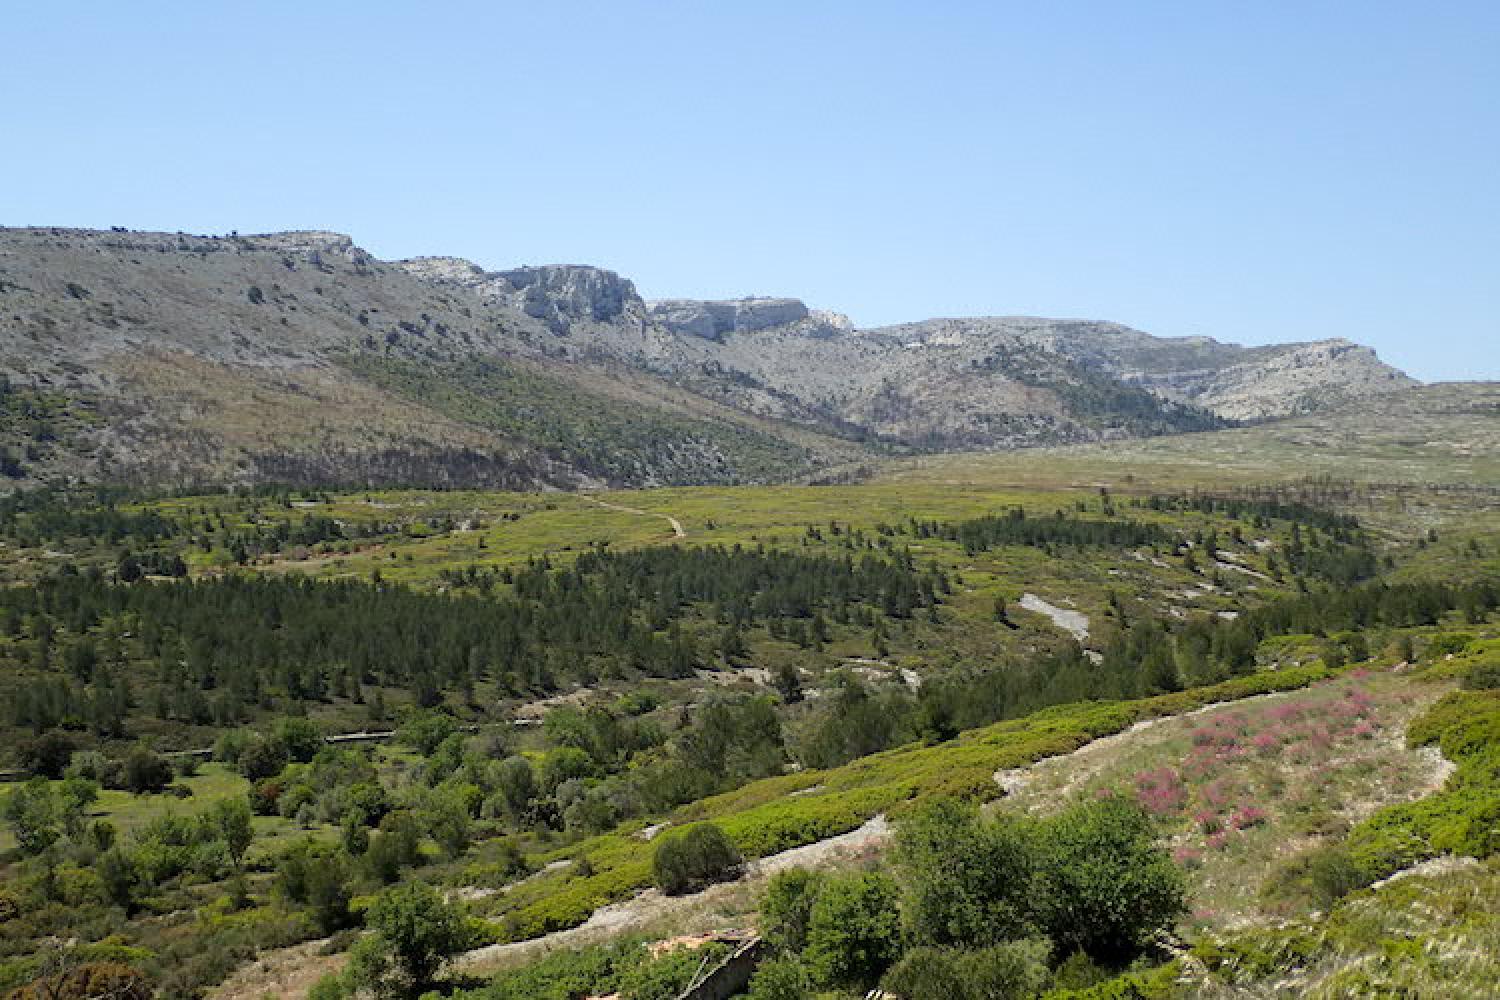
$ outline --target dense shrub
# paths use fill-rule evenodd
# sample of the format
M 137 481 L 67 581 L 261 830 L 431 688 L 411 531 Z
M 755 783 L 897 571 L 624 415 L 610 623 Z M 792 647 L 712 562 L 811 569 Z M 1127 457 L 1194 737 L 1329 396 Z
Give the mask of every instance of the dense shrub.
M 668 894 L 678 894 L 716 882 L 737 878 L 743 866 L 743 858 L 721 828 L 711 823 L 695 825 L 680 833 L 668 835 L 660 839 L 653 855 L 653 876 L 658 887 Z
M 457 724 L 453 718 L 444 714 L 430 711 L 415 713 L 401 726 L 398 735 L 401 741 L 424 756 L 429 756 L 447 739 L 457 733 Z
M 889 877 L 880 872 L 832 877 L 819 889 L 810 914 L 804 960 L 813 980 L 824 986 L 873 986 L 900 954 L 901 942 L 898 888 Z
M 806 972 L 796 960 L 788 958 L 774 958 L 759 965 L 749 984 L 748 1000 L 808 1000 L 811 995 L 811 984 Z
M 287 749 L 277 738 L 259 737 L 254 739 L 241 749 L 237 763 L 240 772 L 245 778 L 253 783 L 278 776 L 289 761 Z
M 75 747 L 73 739 L 65 733 L 55 730 L 22 742 L 18 750 L 18 754 L 22 767 L 30 770 L 37 775 L 53 779 L 61 778 L 69 766 Z
M 143 747 L 137 747 L 130 752 L 124 760 L 123 771 L 123 782 L 126 789 L 137 794 L 159 792 L 172 782 L 174 775 L 170 760 Z
M 1037 864 L 1038 877 L 1037 914 L 1040 927 L 1061 951 L 1071 953 L 1075 948 L 1104 961 L 1134 957 L 1158 931 L 1170 926 L 1184 911 L 1185 889 L 1183 875 L 1156 841 L 1150 818 L 1132 803 L 1115 797 L 1082 802 L 1040 825 Z
M 906 1000 L 1027 1000 L 1037 994 L 1050 978 L 1047 962 L 1050 948 L 1045 940 L 1019 940 L 976 950 L 920 948 L 907 952 L 882 980 L 882 988 Z
M 145 976 L 137 970 L 122 964 L 110 962 L 94 962 L 81 965 L 65 973 L 37 981 L 29 985 L 13 990 L 6 995 L 6 1000 L 89 1000 L 93 998 L 107 998 L 111 1000 L 150 1000 L 155 994 Z
M 1007 821 L 980 823 L 976 807 L 951 799 L 936 799 L 905 817 L 898 825 L 896 856 L 904 887 L 903 913 L 909 939 L 919 944 L 979 947 L 1024 936 L 1035 931 L 1036 872 L 1034 834 L 1025 824 Z
M 361 942 L 369 956 L 380 955 L 385 961 L 365 962 L 366 973 L 387 970 L 387 976 L 369 975 L 361 985 L 379 994 L 390 988 L 389 973 L 406 988 L 414 990 L 429 984 L 445 962 L 464 947 L 467 935 L 458 909 L 445 901 L 437 890 L 423 882 L 413 881 L 382 892 L 371 906 L 366 921 L 374 933 Z
M 763 938 L 773 948 L 787 954 L 800 953 L 806 946 L 812 908 L 823 882 L 823 875 L 800 868 L 791 868 L 776 874 L 768 884 L 760 905 L 760 930 Z
M 292 762 L 307 763 L 324 747 L 323 738 L 317 726 L 308 719 L 294 717 L 279 719 L 273 729 L 272 739 L 281 745 Z
M 981 822 L 975 808 L 950 800 L 935 800 L 909 814 L 898 826 L 896 857 L 904 888 L 904 919 L 910 939 L 920 944 L 980 947 L 1043 933 L 1065 952 L 1080 950 L 1104 961 L 1117 961 L 1133 957 L 1153 934 L 1167 926 L 1183 911 L 1184 879 L 1156 840 L 1149 818 L 1135 804 L 1112 798 L 1081 803 L 1050 819 L 1035 821 L 1009 816 Z
M 1462 683 L 1464 688 L 1471 690 L 1492 690 L 1500 688 L 1500 654 L 1493 654 L 1471 665 L 1464 675 Z

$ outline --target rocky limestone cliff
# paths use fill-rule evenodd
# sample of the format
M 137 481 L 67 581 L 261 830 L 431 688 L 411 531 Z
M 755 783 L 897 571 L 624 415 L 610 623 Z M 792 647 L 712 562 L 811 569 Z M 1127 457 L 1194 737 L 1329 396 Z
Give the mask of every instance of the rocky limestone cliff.
M 775 327 L 788 326 L 808 319 L 810 312 L 804 303 L 798 299 L 753 297 L 744 299 L 709 301 L 673 299 L 648 302 L 648 314 L 652 320 L 673 332 L 720 342 L 729 333 L 750 333 Z
M 748 441 L 740 421 L 785 440 L 813 440 L 818 448 L 1004 448 L 1194 430 L 1309 411 L 1413 384 L 1366 349 L 1343 340 L 1246 348 L 1205 337 L 1160 338 L 1114 323 L 1024 316 L 939 319 L 866 330 L 794 298 L 643 301 L 630 280 L 604 268 L 564 265 L 490 271 L 459 257 L 425 257 L 381 263 L 341 234 L 314 231 L 230 237 L 61 229 L 0 229 L 0 369 L 16 384 L 100 395 L 101 405 L 127 408 L 182 442 L 182 427 L 203 435 L 194 450 L 173 449 L 185 477 L 194 465 L 257 462 L 292 440 L 340 445 L 362 436 L 365 456 L 396 448 L 418 456 L 423 438 L 482 452 L 496 443 L 465 420 L 486 405 L 482 393 L 444 424 L 396 397 L 415 391 L 422 367 L 489 365 L 494 372 L 521 361 L 617 394 L 632 380 L 657 405 L 711 421 L 716 430 L 690 433 Z M 652 455 L 641 482 L 669 468 L 673 481 L 691 481 L 686 466 Z M 115 459 L 125 463 L 146 432 L 129 441 L 109 425 Z M 350 375 L 351 356 L 385 379 L 377 390 Z M 569 404 L 564 424 L 596 408 Z
M 555 333 L 566 333 L 573 323 L 624 323 L 639 327 L 644 324 L 646 309 L 632 282 L 612 271 L 586 266 L 566 265 L 530 266 L 489 273 L 467 260 L 449 257 L 424 257 L 396 262 L 396 266 L 423 280 L 465 288 L 476 292 L 486 301 L 508 307 L 542 322 Z
M 1216 370 L 1155 375 L 1142 378 L 1141 382 L 1163 395 L 1188 401 L 1235 420 L 1250 421 L 1304 414 L 1331 408 L 1357 399 L 1420 385 L 1417 381 L 1381 361 L 1373 349 L 1338 338 L 1303 344 L 1279 345 L 1274 349 L 1261 351 L 1248 360 Z

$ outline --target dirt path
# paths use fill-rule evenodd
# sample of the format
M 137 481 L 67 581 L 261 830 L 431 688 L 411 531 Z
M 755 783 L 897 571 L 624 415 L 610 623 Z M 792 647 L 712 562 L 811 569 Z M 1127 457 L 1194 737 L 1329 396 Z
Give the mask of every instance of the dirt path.
M 880 814 L 855 830 L 751 862 L 740 880 L 716 885 L 692 895 L 666 896 L 652 888 L 631 898 L 599 909 L 582 925 L 525 941 L 487 946 L 461 955 L 454 961 L 455 968 L 476 972 L 528 961 L 560 948 L 576 948 L 596 944 L 625 933 L 669 926 L 674 932 L 723 928 L 726 915 L 739 916 L 752 910 L 758 889 L 776 873 L 794 867 L 817 867 L 835 864 L 881 846 L 892 829 L 884 816 Z M 320 977 L 343 968 L 347 954 L 322 955 L 325 938 L 263 953 L 255 962 L 240 969 L 208 995 L 215 1000 L 262 1000 L 266 996 L 303 996 Z
M 601 507 L 615 511 L 665 519 L 670 525 L 676 538 L 687 538 L 687 533 L 678 519 L 669 515 L 611 503 L 599 499 L 589 494 L 580 493 L 580 497 Z
M 691 895 L 667 896 L 652 888 L 632 898 L 600 908 L 582 925 L 525 941 L 492 945 L 462 955 L 454 965 L 469 970 L 505 965 L 544 954 L 561 947 L 576 948 L 670 921 L 685 919 L 748 900 L 754 890 L 777 873 L 793 867 L 816 867 L 836 863 L 882 844 L 890 834 L 890 825 L 882 814 L 853 831 L 749 863 L 744 877 L 734 882 L 718 884 Z
M 345 954 L 325 955 L 321 953 L 328 940 L 324 938 L 262 953 L 252 964 L 238 969 L 224 982 L 208 993 L 215 1000 L 262 1000 L 266 997 L 305 997 L 322 975 L 341 969 L 347 958 Z

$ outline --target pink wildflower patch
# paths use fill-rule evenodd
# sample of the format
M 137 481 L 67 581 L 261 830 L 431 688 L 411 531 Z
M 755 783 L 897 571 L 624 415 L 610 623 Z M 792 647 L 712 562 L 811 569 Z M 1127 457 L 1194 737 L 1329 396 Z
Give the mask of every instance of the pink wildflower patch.
M 1207 804 L 1216 808 L 1227 806 L 1233 796 L 1233 792 L 1225 782 L 1215 781 L 1206 785 L 1202 790 L 1202 797 Z
M 1137 802 L 1152 815 L 1165 816 L 1179 813 L 1186 803 L 1187 790 L 1177 772 L 1170 768 L 1161 768 L 1156 770 L 1140 772 L 1135 777 Z
M 1237 829 L 1243 830 L 1264 824 L 1268 819 L 1268 815 L 1265 810 L 1255 806 L 1247 806 L 1235 812 L 1232 818 L 1232 825 Z

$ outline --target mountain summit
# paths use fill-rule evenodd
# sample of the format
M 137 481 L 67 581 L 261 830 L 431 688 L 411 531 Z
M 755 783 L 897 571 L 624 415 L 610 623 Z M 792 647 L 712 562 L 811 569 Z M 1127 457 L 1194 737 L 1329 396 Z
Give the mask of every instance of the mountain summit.
M 1202 337 L 1160 338 L 1110 322 L 1012 317 L 937 319 L 867 330 L 794 298 L 644 301 L 631 281 L 609 270 L 564 264 L 491 271 L 452 256 L 381 262 L 343 235 L 316 231 L 222 237 L 30 227 L 0 230 L 0 369 L 8 379 L 1 439 L 6 474 L 31 481 L 59 475 L 165 485 L 265 481 L 515 487 L 733 482 L 805 477 L 884 454 L 931 450 L 998 449 L 1192 431 L 1304 413 L 1416 384 L 1367 348 L 1341 340 L 1247 348 Z

